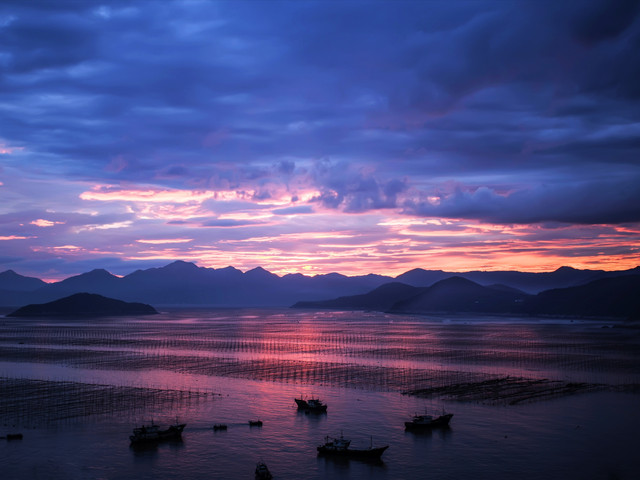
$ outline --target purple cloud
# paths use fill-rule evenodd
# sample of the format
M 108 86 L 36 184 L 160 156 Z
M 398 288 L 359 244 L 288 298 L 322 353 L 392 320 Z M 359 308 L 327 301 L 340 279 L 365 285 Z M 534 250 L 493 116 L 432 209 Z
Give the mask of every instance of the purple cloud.
M 522 189 L 511 192 L 501 193 L 487 187 L 480 187 L 474 190 L 465 189 L 459 186 L 448 194 L 434 194 L 430 200 L 416 201 L 409 200 L 405 203 L 406 213 L 429 217 L 462 218 L 502 224 L 522 224 L 552 222 L 580 224 L 612 224 L 640 222 L 640 178 L 631 178 L 626 181 L 608 181 L 553 185 L 541 185 L 534 188 Z

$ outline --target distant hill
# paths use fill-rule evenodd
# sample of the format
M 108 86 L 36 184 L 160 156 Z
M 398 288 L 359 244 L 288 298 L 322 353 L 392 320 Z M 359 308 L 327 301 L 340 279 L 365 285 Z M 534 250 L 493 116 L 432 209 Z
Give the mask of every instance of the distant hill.
M 538 273 L 513 271 L 474 271 L 454 273 L 450 273 L 439 270 L 431 270 L 415 269 L 395 277 L 398 281 L 415 286 L 429 286 L 439 281 L 452 276 L 457 276 L 467 279 L 484 286 L 489 286 L 493 284 L 499 284 L 511 287 L 529 293 L 535 293 L 554 288 L 561 288 L 582 285 L 598 279 L 607 278 L 630 274 L 640 275 L 640 267 L 623 271 L 585 270 L 581 270 L 568 267 L 561 267 L 554 271 Z
M 413 313 L 428 312 L 453 312 L 457 313 L 464 312 L 487 313 L 512 311 L 529 295 L 515 290 L 506 290 L 502 288 L 485 287 L 461 277 L 455 276 L 438 282 L 417 295 L 407 299 L 399 299 L 389 310 L 393 312 Z
M 454 276 L 463 276 L 459 273 L 450 273 L 440 270 L 427 270 L 420 268 L 416 268 L 399 275 L 396 278 L 397 281 L 414 286 L 427 287 L 441 280 Z
M 376 310 L 403 313 L 467 312 L 486 313 L 492 312 L 498 309 L 502 311 L 514 308 L 514 305 L 530 295 L 512 288 L 503 286 L 491 287 L 485 287 L 461 277 L 454 276 L 440 281 L 429 287 L 419 288 L 396 282 L 386 284 L 364 295 L 348 296 L 320 302 L 298 302 L 292 306 L 296 308 L 306 308 Z
M 13 317 L 37 317 L 80 316 L 85 317 L 108 316 L 150 315 L 159 313 L 149 305 L 138 303 L 129 303 L 95 294 L 85 293 L 79 293 L 50 302 L 42 304 L 33 304 L 24 306 L 6 316 Z
M 343 309 L 346 310 L 368 310 L 387 311 L 396 303 L 401 300 L 416 296 L 420 292 L 424 290 L 424 288 L 415 287 L 398 282 L 391 282 L 383 285 L 365 294 L 359 295 L 339 297 L 333 300 L 317 301 L 301 301 L 293 305 L 293 308 Z
M 68 278 L 59 282 L 49 284 L 39 290 L 41 292 L 46 292 L 46 300 L 54 298 L 59 298 L 80 292 L 87 293 L 94 293 L 109 296 L 116 294 L 120 283 L 120 278 L 115 276 L 103 269 L 94 269 L 92 271 Z
M 599 279 L 581 286 L 558 289 L 547 290 L 527 299 L 522 305 L 523 313 L 534 314 L 592 317 L 624 317 L 640 319 L 640 275 L 625 275 L 619 277 Z
M 386 284 L 364 295 L 348 296 L 320 302 L 299 302 L 293 305 L 294 308 L 313 308 L 375 310 L 397 313 L 424 314 L 443 313 L 455 314 L 459 313 L 533 315 L 581 317 L 619 317 L 631 319 L 640 319 L 640 275 L 624 275 L 618 277 L 596 280 L 581 286 L 547 290 L 536 295 L 531 295 L 513 288 L 500 285 L 486 287 L 461 277 L 451 277 L 440 281 L 429 287 L 419 288 L 397 283 Z
M 0 273 L 0 290 L 4 290 L 16 292 L 21 292 L 32 291 L 47 285 L 47 283 L 41 280 L 36 278 L 23 276 L 18 274 L 12 270 L 8 270 Z
M 592 270 L 578 270 L 567 267 L 544 273 L 510 272 L 472 272 L 452 273 L 439 270 L 414 269 L 394 278 L 375 274 L 348 276 L 337 273 L 309 276 L 300 274 L 276 275 L 260 267 L 244 272 L 230 266 L 220 269 L 200 267 L 190 262 L 176 261 L 162 267 L 138 270 L 123 277 L 116 276 L 103 269 L 97 269 L 56 282 L 46 283 L 38 279 L 22 276 L 10 270 L 0 273 L 0 306 L 14 307 L 34 303 L 45 303 L 80 292 L 92 293 L 128 302 L 142 302 L 154 305 L 173 306 L 258 307 L 286 307 L 298 303 L 309 305 L 320 302 L 334 302 L 339 297 L 364 296 L 355 300 L 356 306 L 348 307 L 352 300 L 345 300 L 343 306 L 331 307 L 327 304 L 316 308 L 358 308 L 381 309 L 391 308 L 394 302 L 409 300 L 408 296 L 396 295 L 396 290 L 417 295 L 419 291 L 407 287 L 427 288 L 452 277 L 459 277 L 493 290 L 488 298 L 497 295 L 494 290 L 502 290 L 502 296 L 508 304 L 509 292 L 515 295 L 536 294 L 545 290 L 583 285 L 591 281 L 625 275 L 640 275 L 640 268 L 615 272 Z M 389 283 L 400 284 L 395 287 L 387 287 L 368 296 L 375 289 Z M 430 299 L 430 304 L 435 305 L 435 299 Z M 443 302 L 441 308 L 450 308 Z

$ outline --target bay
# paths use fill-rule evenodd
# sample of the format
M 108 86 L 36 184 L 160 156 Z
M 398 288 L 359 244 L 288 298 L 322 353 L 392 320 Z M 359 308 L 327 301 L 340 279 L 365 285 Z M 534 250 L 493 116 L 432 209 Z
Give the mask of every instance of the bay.
M 520 318 L 428 317 L 389 315 L 372 312 L 320 312 L 270 309 L 171 310 L 154 317 L 89 319 L 0 319 L 0 433 L 19 431 L 25 436 L 21 441 L 0 441 L 0 465 L 4 478 L 97 479 L 155 478 L 252 478 L 257 460 L 264 460 L 276 478 L 381 478 L 497 479 L 526 478 L 639 478 L 636 437 L 640 424 L 638 394 L 617 392 L 618 387 L 639 384 L 640 355 L 638 330 L 606 322 Z M 611 388 L 513 405 L 492 401 L 462 402 L 441 397 L 421 398 L 401 393 L 407 389 L 508 377 L 606 384 Z M 315 448 L 327 437 L 342 434 L 352 440 L 352 446 L 390 445 L 379 463 L 317 457 Z M 153 421 L 162 425 L 176 421 L 187 423 L 182 442 L 166 442 L 147 450 L 130 449 L 128 437 L 135 426 Z M 455 413 L 450 428 L 422 434 L 405 432 L 403 423 L 415 413 L 438 413 L 443 409 Z M 315 415 L 298 411 L 293 400 L 301 395 L 321 397 L 329 406 L 327 414 Z M 11 385 L 38 380 L 43 382 L 40 398 L 23 398 L 17 407 L 10 399 L 18 394 Z M 163 400 L 153 396 L 121 398 L 116 393 L 141 387 L 154 392 L 173 392 Z M 73 382 L 79 394 L 56 397 Z M 228 431 L 213 431 L 213 423 L 227 423 Z M 262 419 L 263 428 L 249 427 L 250 419 Z M 99 385 L 102 389 L 92 390 L 83 385 Z M 51 401 L 62 398 L 67 405 Z

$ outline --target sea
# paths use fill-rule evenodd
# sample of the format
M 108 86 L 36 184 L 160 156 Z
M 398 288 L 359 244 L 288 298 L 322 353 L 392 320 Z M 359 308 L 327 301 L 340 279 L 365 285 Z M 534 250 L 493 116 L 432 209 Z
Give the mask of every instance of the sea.
M 578 320 L 550 318 L 392 315 L 378 312 L 320 311 L 289 309 L 168 309 L 155 316 L 128 317 L 32 319 L 0 317 L 0 437 L 21 433 L 22 439 L 0 438 L 0 479 L 253 479 L 257 461 L 265 462 L 275 479 L 640 479 L 640 330 L 637 325 L 611 320 Z M 327 437 L 349 437 L 354 448 L 389 445 L 379 462 L 318 456 L 316 449 Z M 177 423 L 186 423 L 182 439 L 137 448 L 129 444 L 133 428 L 144 425 Z M 416 414 L 436 414 L 454 413 L 449 427 L 420 433 L 405 431 L 404 424 Z M 493 381 L 543 384 L 530 395 L 495 394 L 491 387 Z M 319 398 L 329 406 L 325 415 L 298 411 L 294 398 Z M 227 424 L 227 430 L 213 430 L 213 424 Z M 262 420 L 262 427 L 249 426 L 251 420 Z M 581 387 L 555 390 L 552 385 Z

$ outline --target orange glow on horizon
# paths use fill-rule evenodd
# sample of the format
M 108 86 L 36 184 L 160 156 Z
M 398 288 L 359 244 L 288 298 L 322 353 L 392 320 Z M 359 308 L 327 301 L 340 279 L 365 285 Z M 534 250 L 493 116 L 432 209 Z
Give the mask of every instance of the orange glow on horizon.
M 125 252 L 122 260 L 141 261 L 190 261 L 202 267 L 221 268 L 232 266 L 244 272 L 259 266 L 277 275 L 293 273 L 324 274 L 335 272 L 350 276 L 373 273 L 394 277 L 415 268 L 456 272 L 479 270 L 489 271 L 512 270 L 535 272 L 550 272 L 562 266 L 585 269 L 625 270 L 640 265 L 640 241 L 628 240 L 625 251 L 619 251 L 620 236 L 629 235 L 625 230 L 613 226 L 573 228 L 556 228 L 553 233 L 558 238 L 549 239 L 545 236 L 548 231 L 536 225 L 494 225 L 460 220 L 414 219 L 387 219 L 377 222 L 369 234 L 363 235 L 350 230 L 350 221 L 333 222 L 334 230 L 329 231 L 320 229 L 314 232 L 289 232 L 258 237 L 216 238 L 209 242 L 190 236 L 191 241 L 167 241 L 163 239 L 139 241 Z M 257 218 L 247 215 L 229 215 L 229 218 L 250 220 Z M 616 250 L 615 254 L 601 254 L 593 252 Z M 351 217 L 365 219 L 367 214 Z M 138 248 L 142 243 L 150 248 Z M 326 221 L 324 213 L 318 217 Z M 187 230 L 195 233 L 200 228 Z M 390 226 L 380 229 L 380 224 Z
M 232 257 L 226 251 L 192 251 L 188 252 L 165 249 L 158 251 L 145 251 L 133 256 L 128 256 L 126 260 L 165 260 L 169 262 L 177 260 L 189 261 L 206 268 L 224 268 L 230 265 L 244 271 L 260 266 L 277 275 L 283 275 L 292 273 L 315 274 L 325 274 L 335 272 L 348 276 L 361 275 L 372 273 L 394 277 L 415 268 L 421 268 L 427 270 L 442 270 L 454 273 L 476 270 L 488 271 L 507 270 L 516 270 L 526 272 L 551 272 L 563 265 L 579 269 L 625 270 L 639 266 L 637 254 L 631 258 L 623 256 L 618 258 L 609 256 L 594 258 L 590 256 L 568 258 L 557 255 L 548 255 L 495 252 L 495 249 L 488 248 L 482 253 L 469 253 L 459 249 L 452 248 L 418 254 L 408 251 L 401 251 L 388 255 L 374 255 L 372 251 L 361 249 L 357 252 L 352 251 L 321 253 L 294 252 L 275 249 L 267 251 L 249 251 L 235 252 Z M 362 256 L 354 260 L 358 253 Z
M 615 271 L 632 269 L 640 265 L 637 254 L 631 257 L 576 257 L 569 260 L 565 257 L 555 256 L 528 256 L 516 255 L 504 257 L 499 260 L 492 258 L 476 259 L 457 255 L 452 252 L 434 252 L 423 256 L 407 253 L 396 255 L 386 260 L 382 258 L 364 258 L 348 263 L 349 255 L 332 256 L 329 260 L 325 255 L 295 254 L 288 252 L 274 252 L 270 255 L 266 255 L 262 252 L 250 252 L 232 257 L 225 252 L 191 252 L 163 250 L 158 252 L 152 251 L 143 251 L 136 255 L 122 255 L 123 261 L 159 261 L 169 263 L 179 260 L 191 262 L 200 267 L 218 269 L 231 266 L 244 272 L 260 266 L 272 273 L 281 276 L 298 273 L 309 276 L 339 273 L 348 276 L 368 275 L 372 273 L 393 278 L 401 274 L 416 268 L 428 270 L 443 270 L 451 273 L 473 271 L 516 271 L 536 273 L 551 272 L 562 266 L 583 269 Z M 48 272 L 42 279 L 48 282 L 55 282 L 85 272 L 79 271 L 72 274 L 55 274 Z M 77 248 L 67 250 L 67 254 L 80 255 L 84 250 Z M 94 252 L 94 254 L 113 255 L 117 252 Z M 34 248 L 34 252 L 47 250 Z M 57 253 L 61 253 L 61 248 L 57 247 Z
M 220 268 L 232 266 L 244 272 L 259 266 L 277 275 L 300 273 L 311 275 L 336 272 L 347 276 L 377 274 L 393 277 L 416 268 L 454 272 L 512 270 L 531 272 L 550 272 L 562 266 L 584 269 L 625 270 L 640 265 L 640 225 L 559 225 L 493 224 L 474 220 L 408 217 L 390 209 L 348 214 L 316 204 L 299 215 L 273 211 L 283 204 L 299 208 L 299 195 L 292 204 L 290 191 L 257 203 L 254 191 L 199 191 L 146 188 L 119 188 L 107 185 L 94 188 L 81 194 L 81 199 L 115 203 L 104 216 L 91 210 L 84 224 L 71 224 L 55 229 L 48 245 L 45 234 L 52 229 L 38 229 L 38 237 L 25 235 L 0 235 L 4 241 L 32 239 L 39 244 L 23 247 L 29 250 L 76 262 L 103 257 L 118 257 L 124 262 L 153 262 L 155 266 L 181 260 L 192 262 L 201 267 Z M 39 219 L 21 226 L 31 233 L 38 227 L 49 227 L 58 222 Z M 46 272 L 49 279 L 55 278 L 53 272 Z

